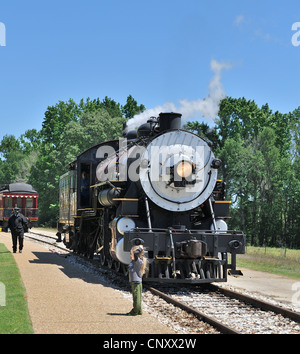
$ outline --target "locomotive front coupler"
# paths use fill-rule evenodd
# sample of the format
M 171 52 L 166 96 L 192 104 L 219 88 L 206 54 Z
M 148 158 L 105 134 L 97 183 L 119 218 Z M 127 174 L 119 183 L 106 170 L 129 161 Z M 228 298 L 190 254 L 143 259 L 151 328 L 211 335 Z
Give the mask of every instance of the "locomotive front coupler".
M 140 238 L 133 238 L 135 239 L 131 239 L 130 242 L 132 246 L 133 248 L 133 246 L 144 245 L 144 240 Z

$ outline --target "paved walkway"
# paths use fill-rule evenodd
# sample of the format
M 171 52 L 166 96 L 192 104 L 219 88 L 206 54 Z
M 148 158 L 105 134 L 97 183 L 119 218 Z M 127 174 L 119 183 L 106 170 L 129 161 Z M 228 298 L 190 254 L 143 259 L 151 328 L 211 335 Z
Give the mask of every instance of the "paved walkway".
M 170 328 L 160 323 L 147 312 L 140 316 L 123 316 L 132 309 L 132 300 L 124 297 L 121 293 L 105 284 L 97 277 L 82 270 L 68 262 L 64 257 L 50 251 L 37 243 L 25 240 L 23 254 L 15 253 L 14 257 L 18 265 L 25 288 L 28 302 L 29 311 L 35 333 L 52 334 L 60 333 L 77 334 L 97 333 L 102 334 L 170 334 L 174 333 Z M 9 233 L 0 233 L 0 243 L 4 243 L 8 249 L 12 249 L 11 237 Z
M 293 305 L 297 307 L 297 311 L 300 312 L 300 298 L 299 294 L 300 286 L 300 279 L 293 278 L 264 272 L 241 268 L 243 275 L 242 277 L 236 277 L 228 276 L 228 280 L 227 284 L 242 289 L 262 295 L 268 296 L 276 301 Z

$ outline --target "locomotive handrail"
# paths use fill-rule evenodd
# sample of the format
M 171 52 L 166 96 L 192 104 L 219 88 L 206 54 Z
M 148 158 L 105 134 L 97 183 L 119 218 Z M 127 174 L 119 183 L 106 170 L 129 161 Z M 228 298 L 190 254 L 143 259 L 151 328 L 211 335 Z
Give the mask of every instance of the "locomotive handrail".
M 169 234 L 171 245 L 171 249 L 173 256 L 173 269 L 172 274 L 175 279 L 176 277 L 176 264 L 175 251 L 173 238 L 172 233 L 172 228 L 169 228 Z
M 202 230 L 192 229 L 194 230 L 187 229 L 183 230 L 177 229 L 173 229 L 177 232 L 175 233 L 184 233 L 188 232 L 192 234 L 195 233 L 215 234 L 228 234 L 241 235 L 245 233 L 243 231 L 235 230 L 222 230 L 218 231 L 212 230 Z M 148 228 L 141 228 L 137 227 L 127 232 L 148 232 L 151 230 Z M 151 228 L 152 231 L 157 232 L 169 232 L 169 229 L 159 228 Z
M 96 188 L 102 186 L 106 184 L 110 185 L 113 189 L 120 190 L 122 190 L 122 188 L 114 186 L 111 182 L 112 181 L 107 180 L 106 181 L 100 182 L 94 185 L 90 186 L 90 188 Z M 117 182 L 125 182 L 123 181 L 114 181 Z

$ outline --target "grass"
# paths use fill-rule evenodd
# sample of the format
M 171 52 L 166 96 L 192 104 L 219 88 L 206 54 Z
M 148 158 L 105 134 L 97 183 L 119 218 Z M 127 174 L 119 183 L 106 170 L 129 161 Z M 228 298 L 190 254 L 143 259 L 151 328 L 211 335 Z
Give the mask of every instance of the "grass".
M 242 267 L 282 275 L 295 278 L 300 279 L 300 250 L 274 248 L 256 247 L 248 246 L 245 255 L 237 255 L 237 267 Z
M 28 310 L 27 303 L 25 296 L 25 289 L 21 280 L 19 270 L 13 256 L 10 251 L 8 251 L 4 244 L 0 244 L 0 282 L 1 288 L 0 301 L 0 334 L 32 334 L 33 330 Z M 3 289 L 5 286 L 5 296 L 3 296 Z

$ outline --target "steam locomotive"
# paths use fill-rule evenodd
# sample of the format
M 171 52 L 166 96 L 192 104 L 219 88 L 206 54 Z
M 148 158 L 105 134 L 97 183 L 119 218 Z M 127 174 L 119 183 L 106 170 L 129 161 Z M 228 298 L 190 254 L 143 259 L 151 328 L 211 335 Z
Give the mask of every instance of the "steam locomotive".
M 181 113 L 160 113 L 158 117 L 153 117 L 133 131 L 123 130 L 123 138 L 101 143 L 85 151 L 69 164 L 69 170 L 60 179 L 60 213 L 58 227 L 58 241 L 63 240 L 67 247 L 90 258 L 97 254 L 101 264 L 125 273 L 130 262 L 130 249 L 135 245 L 143 244 L 148 263 L 147 271 L 144 277 L 145 282 L 186 283 L 227 282 L 227 274 L 242 274 L 236 268 L 236 255 L 245 253 L 245 234 L 240 231 L 229 231 L 225 221 L 229 216 L 230 201 L 225 201 L 225 183 L 216 178 L 222 162 L 213 155 L 211 143 L 190 132 L 181 129 Z

